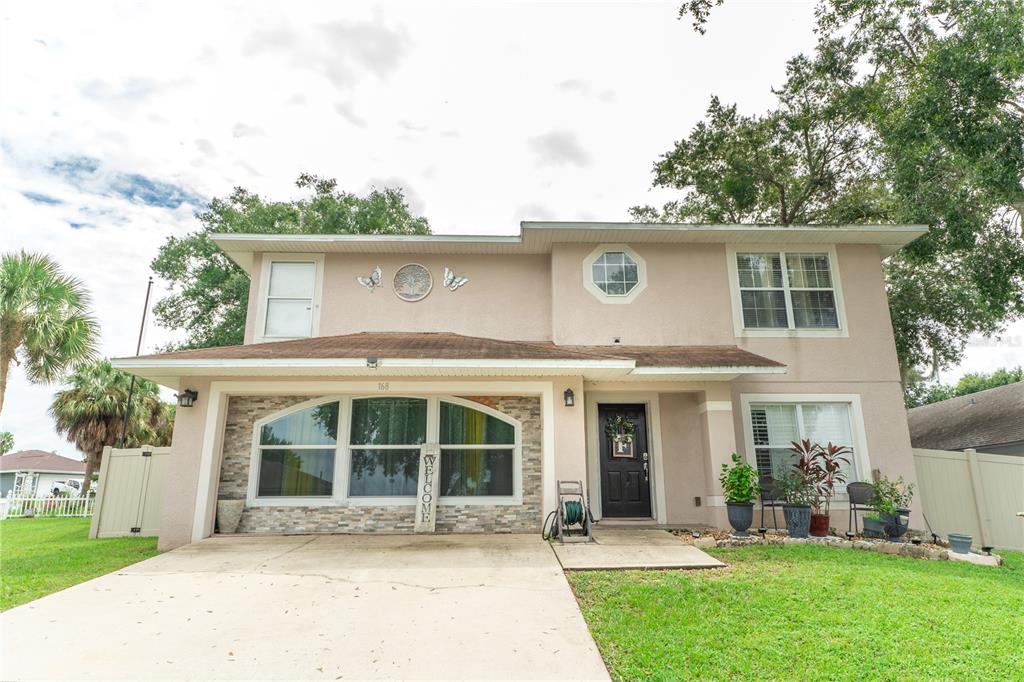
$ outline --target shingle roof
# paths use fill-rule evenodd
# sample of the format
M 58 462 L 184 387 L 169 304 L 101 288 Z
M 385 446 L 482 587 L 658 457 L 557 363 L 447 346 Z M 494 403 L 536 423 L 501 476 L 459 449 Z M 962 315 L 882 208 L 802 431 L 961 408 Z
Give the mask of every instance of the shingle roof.
M 33 471 L 67 473 L 85 473 L 85 463 L 78 461 L 49 452 L 38 450 L 25 450 L 4 455 L 0 459 L 0 471 L 6 472 L 11 471 Z
M 1019 382 L 915 408 L 908 411 L 908 421 L 913 448 L 950 450 L 959 450 L 1024 441 L 1024 382 Z
M 562 346 L 549 342 L 509 341 L 447 333 L 365 332 L 355 334 L 188 350 L 132 358 L 140 360 L 223 360 L 367 358 L 413 359 L 550 360 L 634 360 L 638 367 L 783 367 L 780 363 L 733 346 Z

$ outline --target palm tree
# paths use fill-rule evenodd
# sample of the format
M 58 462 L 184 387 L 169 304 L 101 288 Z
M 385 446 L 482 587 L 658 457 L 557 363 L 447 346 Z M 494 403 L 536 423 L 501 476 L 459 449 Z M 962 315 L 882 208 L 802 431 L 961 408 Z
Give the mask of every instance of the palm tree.
M 75 364 L 93 359 L 96 353 L 97 324 L 89 312 L 89 296 L 80 281 L 63 273 L 48 256 L 22 252 L 4 254 L 0 262 L 0 413 L 2 411 L 11 362 L 23 365 L 29 380 L 35 383 L 49 383 L 60 377 Z
M 0 455 L 4 455 L 13 450 L 14 446 L 14 441 L 13 434 L 7 431 L 0 432 Z
M 104 447 L 119 444 L 125 423 L 125 413 L 132 376 L 114 369 L 109 361 L 102 360 L 80 366 L 69 377 L 69 388 L 57 392 L 49 411 L 55 422 L 56 430 L 77 446 L 86 456 L 86 469 L 82 495 L 88 494 L 93 472 L 99 470 Z M 136 378 L 124 444 L 128 447 L 137 447 L 144 444 L 160 446 L 169 444 L 173 414 L 168 405 L 160 399 L 157 385 L 151 381 Z

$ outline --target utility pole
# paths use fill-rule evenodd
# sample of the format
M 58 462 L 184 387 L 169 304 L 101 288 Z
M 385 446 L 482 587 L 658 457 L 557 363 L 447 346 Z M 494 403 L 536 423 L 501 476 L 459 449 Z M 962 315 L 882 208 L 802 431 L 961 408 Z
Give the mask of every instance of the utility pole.
M 149 277 L 146 291 L 144 307 L 141 320 L 136 350 L 136 357 L 140 354 L 149 306 L 151 291 L 153 283 L 153 278 Z M 124 416 L 122 427 L 122 432 L 119 443 L 119 447 L 123 448 L 127 433 L 129 418 L 133 397 L 136 381 L 136 377 L 133 373 L 131 379 Z

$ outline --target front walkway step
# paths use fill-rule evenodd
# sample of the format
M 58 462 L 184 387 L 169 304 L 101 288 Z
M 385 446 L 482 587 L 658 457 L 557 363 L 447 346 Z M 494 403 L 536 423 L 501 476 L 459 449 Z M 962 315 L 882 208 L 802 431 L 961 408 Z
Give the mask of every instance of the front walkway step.
M 664 530 L 634 529 L 593 529 L 594 542 L 566 544 L 554 542 L 552 546 L 563 569 L 570 570 L 662 569 L 688 569 L 719 568 L 727 565 L 694 546 L 685 543 L 674 535 Z

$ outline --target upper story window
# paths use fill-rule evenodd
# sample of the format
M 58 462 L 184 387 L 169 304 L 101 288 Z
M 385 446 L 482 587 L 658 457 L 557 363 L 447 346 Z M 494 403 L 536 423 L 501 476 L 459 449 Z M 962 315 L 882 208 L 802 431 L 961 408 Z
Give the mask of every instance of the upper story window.
M 316 334 L 319 305 L 320 281 L 323 261 L 321 257 L 268 256 L 264 258 L 263 274 L 260 285 L 260 315 L 256 333 L 260 340 L 299 338 L 309 337 Z
M 836 332 L 841 329 L 841 312 L 832 254 L 828 252 L 785 252 L 761 250 L 736 252 L 734 256 L 735 271 L 733 284 L 738 286 L 739 325 L 743 331 L 786 331 L 790 330 Z
M 634 251 L 626 245 L 603 245 L 596 248 L 584 261 L 584 286 L 602 303 L 630 303 L 646 286 L 646 262 Z

